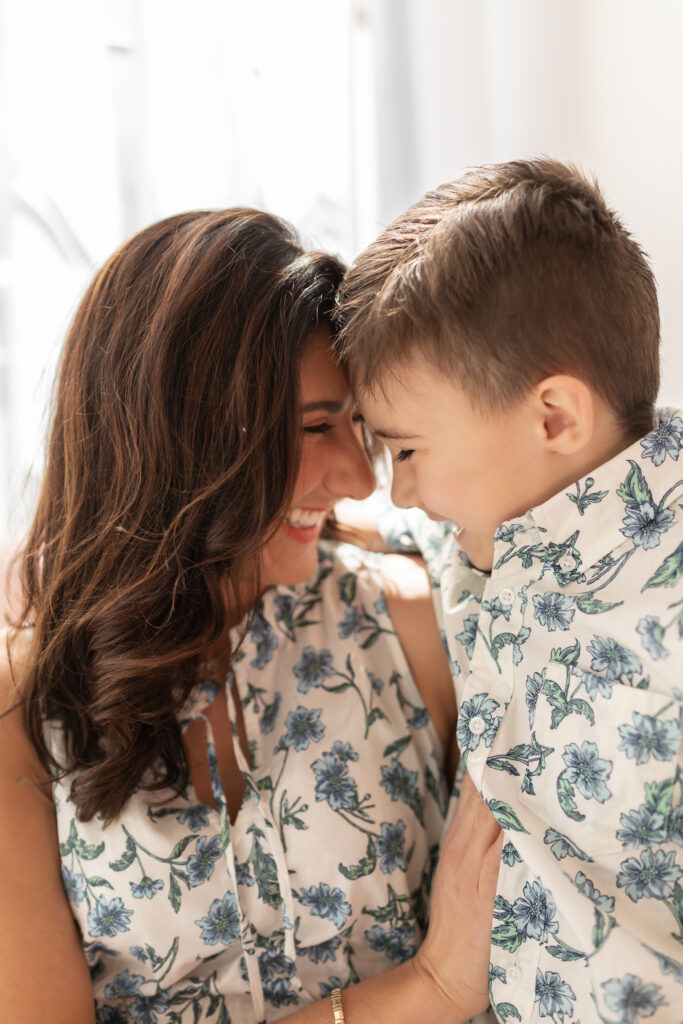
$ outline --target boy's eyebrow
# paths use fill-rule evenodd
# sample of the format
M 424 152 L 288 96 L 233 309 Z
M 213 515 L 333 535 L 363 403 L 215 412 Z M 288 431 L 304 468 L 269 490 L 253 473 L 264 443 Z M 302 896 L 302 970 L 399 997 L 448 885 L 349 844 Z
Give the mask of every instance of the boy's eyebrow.
M 302 414 L 320 410 L 328 412 L 332 414 L 338 414 L 344 411 L 348 404 L 349 398 L 343 401 L 321 400 L 307 403 L 301 407 Z
M 419 437 L 421 435 L 416 435 L 404 434 L 389 430 L 384 430 L 378 429 L 373 431 L 374 435 L 379 438 L 387 440 L 396 440 L 401 441 L 408 440 L 412 440 Z

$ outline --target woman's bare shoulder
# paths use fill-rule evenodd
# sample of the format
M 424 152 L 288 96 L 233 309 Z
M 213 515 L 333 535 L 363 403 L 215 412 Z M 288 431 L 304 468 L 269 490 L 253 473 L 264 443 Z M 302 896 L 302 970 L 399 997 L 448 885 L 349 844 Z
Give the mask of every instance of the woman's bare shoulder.
M 22 779 L 45 784 L 50 781 L 25 727 L 22 705 L 23 689 L 23 672 L 30 639 L 26 633 L 5 629 L 0 632 L 0 785 L 3 779 L 9 783 Z

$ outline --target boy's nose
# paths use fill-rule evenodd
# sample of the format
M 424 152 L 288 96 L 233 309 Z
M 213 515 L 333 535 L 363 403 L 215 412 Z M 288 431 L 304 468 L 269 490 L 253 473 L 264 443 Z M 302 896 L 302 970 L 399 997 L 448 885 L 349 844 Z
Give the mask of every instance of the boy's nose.
M 415 485 L 413 472 L 407 464 L 394 463 L 391 491 L 391 498 L 394 505 L 401 508 L 411 508 L 419 505 L 418 495 Z

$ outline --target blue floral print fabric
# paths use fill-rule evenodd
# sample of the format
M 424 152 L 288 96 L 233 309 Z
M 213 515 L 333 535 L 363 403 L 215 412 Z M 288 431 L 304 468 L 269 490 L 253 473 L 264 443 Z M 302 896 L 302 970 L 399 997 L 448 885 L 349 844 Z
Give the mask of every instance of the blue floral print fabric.
M 182 724 L 203 719 L 217 811 L 200 804 L 192 788 L 165 801 L 139 788 L 117 821 L 105 828 L 100 820 L 78 822 L 69 798 L 69 778 L 54 784 L 63 879 L 91 970 L 98 1024 L 198 1024 L 248 1024 L 276 1020 L 343 987 L 395 966 L 413 955 L 425 931 L 427 901 L 447 804 L 440 744 L 395 635 L 384 600 L 377 558 L 348 545 L 322 544 L 316 576 L 301 585 L 271 588 L 251 619 L 228 681 L 236 683 L 249 741 L 250 763 L 236 750 L 248 789 L 232 826 L 215 760 L 211 728 L 203 712 L 220 690 L 221 681 L 208 677 L 198 684 L 184 710 Z M 236 720 L 230 687 L 226 687 L 232 722 Z
M 492 573 L 475 571 L 453 539 L 449 525 L 431 523 L 423 516 L 394 520 L 392 532 L 396 545 L 417 544 L 429 563 L 459 700 L 458 741 L 467 768 L 505 832 L 491 946 L 490 999 L 499 1021 L 624 1024 L 681 1024 L 683 1017 L 683 764 L 681 754 L 683 691 L 683 412 L 662 410 L 656 429 L 612 460 L 534 510 L 498 527 Z

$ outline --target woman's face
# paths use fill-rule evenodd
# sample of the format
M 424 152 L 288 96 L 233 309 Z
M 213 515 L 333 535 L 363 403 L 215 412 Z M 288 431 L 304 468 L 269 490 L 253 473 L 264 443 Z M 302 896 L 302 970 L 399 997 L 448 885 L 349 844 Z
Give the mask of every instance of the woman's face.
M 343 373 L 332 358 L 329 329 L 320 326 L 310 337 L 304 349 L 300 366 L 301 422 L 303 435 L 301 462 L 291 505 L 276 533 L 262 551 L 260 568 L 262 586 L 300 582 L 312 575 L 317 565 L 317 541 L 326 517 L 335 504 L 343 498 L 361 499 L 370 495 L 375 488 L 375 477 L 364 445 L 361 420 L 353 402 L 349 385 Z

